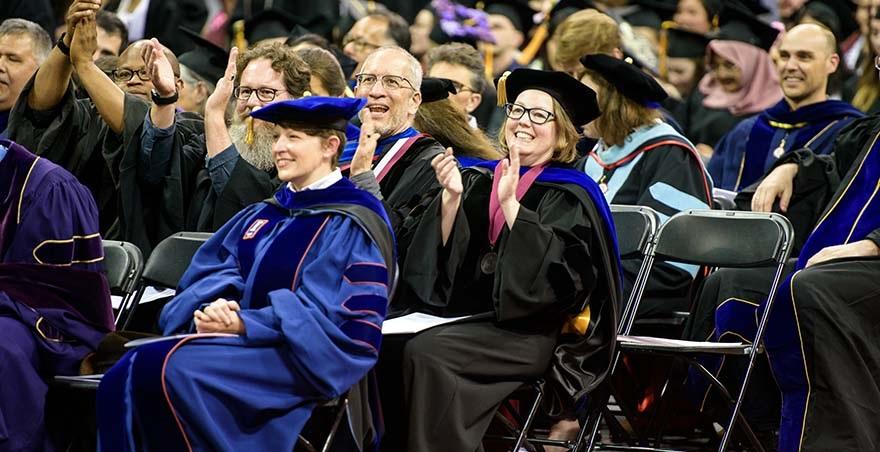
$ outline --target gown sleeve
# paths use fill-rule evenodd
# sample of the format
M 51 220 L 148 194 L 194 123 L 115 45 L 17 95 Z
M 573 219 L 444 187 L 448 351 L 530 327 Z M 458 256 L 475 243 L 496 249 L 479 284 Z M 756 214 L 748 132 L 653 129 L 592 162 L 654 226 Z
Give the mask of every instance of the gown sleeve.
M 159 325 L 164 335 L 191 331 L 193 314 L 203 304 L 212 302 L 219 298 L 234 300 L 240 300 L 244 291 L 245 281 L 239 266 L 237 253 L 239 240 L 242 235 L 242 231 L 249 223 L 250 217 L 258 205 L 240 213 L 215 233 L 200 247 L 179 283 L 176 296 L 163 308 L 159 320 Z
M 508 230 L 505 224 L 502 234 L 499 257 L 494 283 L 493 298 L 497 320 L 504 321 L 519 319 L 552 312 L 566 312 L 583 303 L 596 284 L 599 272 L 591 260 L 591 249 L 593 245 L 594 228 L 584 207 L 574 195 L 562 190 L 548 190 L 535 211 L 521 206 L 513 227 Z
M 382 337 L 381 328 L 386 312 L 388 297 L 387 270 L 381 253 L 364 231 L 349 218 L 335 217 L 327 226 L 315 248 L 306 255 L 295 290 L 278 289 L 268 293 L 269 305 L 260 309 L 240 311 L 246 330 L 244 338 L 246 345 L 284 344 L 286 354 L 307 380 L 327 397 L 336 397 L 356 383 L 376 362 Z

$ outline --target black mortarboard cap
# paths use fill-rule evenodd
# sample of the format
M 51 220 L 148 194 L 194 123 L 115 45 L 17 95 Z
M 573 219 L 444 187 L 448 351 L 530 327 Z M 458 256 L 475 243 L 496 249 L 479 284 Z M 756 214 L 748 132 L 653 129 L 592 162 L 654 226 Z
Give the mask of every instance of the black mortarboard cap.
M 491 15 L 502 15 L 508 18 L 516 28 L 525 34 L 527 34 L 534 24 L 533 19 L 535 11 L 530 8 L 528 4 L 528 0 L 494 0 L 491 2 L 486 2 L 485 11 Z
M 258 12 L 245 21 L 244 28 L 245 32 L 245 36 L 250 46 L 262 40 L 274 38 L 286 38 L 298 23 L 297 19 L 292 15 L 286 11 L 270 8 Z
M 597 73 L 626 97 L 640 104 L 649 106 L 653 103 L 658 103 L 669 97 L 665 91 L 654 78 L 644 72 L 633 64 L 604 54 L 593 54 L 582 57 L 580 61 L 584 67 Z
M 722 0 L 702 0 L 703 6 L 707 13 L 709 20 L 712 21 L 716 17 L 720 15 L 722 11 L 724 6 Z
M 746 8 L 738 3 L 732 2 L 726 5 L 721 15 L 719 29 L 709 36 L 713 39 L 730 40 L 744 42 L 760 48 L 766 51 L 770 49 L 778 36 L 779 31 L 757 17 Z
M 632 11 L 623 14 L 622 18 L 632 26 L 641 27 L 646 27 L 658 29 L 663 21 L 671 18 L 675 12 L 677 4 L 662 0 L 633 0 L 630 4 L 634 7 Z
M 287 122 L 314 126 L 319 128 L 345 131 L 349 120 L 359 112 L 367 102 L 365 98 L 356 98 L 313 96 L 307 96 L 298 99 L 278 101 L 252 111 L 250 115 L 254 118 L 274 123 L 283 123 Z
M 702 58 L 705 54 L 705 50 L 708 43 L 709 39 L 706 35 L 686 30 L 676 27 L 671 27 L 666 29 L 667 37 L 667 43 L 666 56 L 673 58 Z
M 447 99 L 451 93 L 456 95 L 457 91 L 451 79 L 426 77 L 423 78 L 420 90 L 422 98 L 422 103 L 427 103 Z
M 841 41 L 846 39 L 860 28 L 855 19 L 855 13 L 856 5 L 852 2 L 848 0 L 811 0 L 802 8 L 803 14 L 808 14 L 816 20 L 828 27 L 834 34 L 837 40 Z
M 535 89 L 545 92 L 555 99 L 564 109 L 576 127 L 590 123 L 600 115 L 595 92 L 588 87 L 564 72 L 552 71 L 545 71 L 522 68 L 506 73 L 496 80 L 499 104 L 514 102 L 519 94 L 528 89 Z
M 182 54 L 178 58 L 178 62 L 208 81 L 215 83 L 224 76 L 225 70 L 228 63 L 229 54 L 226 50 L 207 40 L 202 37 L 196 32 L 180 26 L 178 29 L 195 43 L 195 47 L 191 50 Z

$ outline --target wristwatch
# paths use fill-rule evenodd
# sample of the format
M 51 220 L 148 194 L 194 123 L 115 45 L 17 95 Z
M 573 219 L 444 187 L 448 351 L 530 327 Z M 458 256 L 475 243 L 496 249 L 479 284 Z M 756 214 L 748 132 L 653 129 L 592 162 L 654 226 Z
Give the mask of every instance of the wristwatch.
M 70 47 L 64 43 L 64 39 L 66 35 L 65 31 L 59 38 L 56 43 L 56 45 L 61 52 L 65 55 L 69 57 L 70 55 Z
M 161 97 L 155 89 L 151 89 L 151 98 L 154 104 L 162 106 L 167 105 L 173 104 L 177 101 L 179 96 L 176 90 L 173 95 L 166 97 Z

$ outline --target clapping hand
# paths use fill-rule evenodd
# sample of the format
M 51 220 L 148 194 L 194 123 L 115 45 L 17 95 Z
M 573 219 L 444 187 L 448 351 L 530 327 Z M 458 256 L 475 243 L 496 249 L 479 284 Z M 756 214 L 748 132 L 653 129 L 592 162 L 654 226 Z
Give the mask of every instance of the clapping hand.
M 194 321 L 197 333 L 223 333 L 244 334 L 244 325 L 239 315 L 240 307 L 237 302 L 220 298 L 209 305 L 202 311 L 194 311 Z
M 518 214 L 520 204 L 516 197 L 516 192 L 520 178 L 520 161 L 519 152 L 515 145 L 509 149 L 508 159 L 500 161 L 501 171 L 497 194 L 508 228 L 512 228 Z
M 206 113 L 206 117 L 209 113 L 217 113 L 222 117 L 225 113 L 229 101 L 232 96 L 235 84 L 234 84 L 237 68 L 236 68 L 239 49 L 233 46 L 230 51 L 226 69 L 223 77 L 217 81 L 214 92 L 208 98 L 205 105 Z
M 458 168 L 458 163 L 453 154 L 452 148 L 447 147 L 444 153 L 438 155 L 433 158 L 431 164 L 435 172 L 438 181 L 443 188 L 451 195 L 456 196 L 461 195 L 463 188 L 461 174 Z
M 380 135 L 375 129 L 374 123 L 371 115 L 369 111 L 365 109 L 362 119 L 358 146 L 352 159 L 349 173 L 352 177 L 372 169 L 372 162 Z
M 171 97 L 176 91 L 176 82 L 172 67 L 165 54 L 163 47 L 156 38 L 152 38 L 148 44 L 143 47 L 142 56 L 153 84 L 160 97 Z

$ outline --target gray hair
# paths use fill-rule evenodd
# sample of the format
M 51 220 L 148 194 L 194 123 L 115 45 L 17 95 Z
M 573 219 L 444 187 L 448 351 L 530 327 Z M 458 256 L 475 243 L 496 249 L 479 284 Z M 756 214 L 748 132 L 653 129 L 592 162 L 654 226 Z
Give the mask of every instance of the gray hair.
M 53 44 L 49 34 L 39 25 L 33 22 L 23 19 L 17 18 L 11 18 L 3 21 L 0 25 L 0 37 L 8 35 L 26 35 L 31 39 L 35 58 L 40 65 L 48 56 L 52 48 Z
M 206 79 L 190 69 L 186 66 L 180 63 L 180 78 L 186 83 L 190 85 L 194 85 L 201 81 L 205 85 L 209 94 L 213 92 L 215 88 L 215 82 Z
M 384 52 L 394 52 L 399 54 L 405 58 L 412 76 L 412 82 L 414 87 L 417 91 L 420 90 L 423 76 L 423 71 L 420 62 L 411 54 L 406 50 L 398 46 L 384 46 L 377 49 L 368 55 L 364 61 L 364 66 L 371 59 L 377 55 Z

